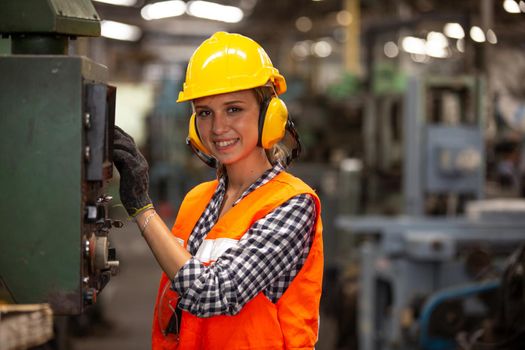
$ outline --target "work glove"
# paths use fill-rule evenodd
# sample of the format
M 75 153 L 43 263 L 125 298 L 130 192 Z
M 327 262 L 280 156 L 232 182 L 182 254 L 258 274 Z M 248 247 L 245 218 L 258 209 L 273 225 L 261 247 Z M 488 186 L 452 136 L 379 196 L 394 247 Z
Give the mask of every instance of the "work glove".
M 121 202 L 130 216 L 134 217 L 145 210 L 153 207 L 151 200 L 148 194 L 149 179 L 148 170 L 149 169 L 147 161 L 138 149 L 132 137 L 126 133 L 119 127 L 115 126 L 114 138 L 113 161 L 120 175 L 120 188 L 119 190 Z

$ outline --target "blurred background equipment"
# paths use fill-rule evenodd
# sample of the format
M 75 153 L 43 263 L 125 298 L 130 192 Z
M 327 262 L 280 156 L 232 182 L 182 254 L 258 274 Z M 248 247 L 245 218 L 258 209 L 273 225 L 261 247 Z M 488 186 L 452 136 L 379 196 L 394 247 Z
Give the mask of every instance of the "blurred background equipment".
M 0 139 L 1 189 L 0 219 L 3 228 L 0 237 L 0 302 L 22 304 L 49 303 L 55 315 L 70 315 L 83 313 L 86 307 L 95 303 L 98 295 L 118 269 L 115 250 L 109 246 L 108 235 L 112 226 L 121 226 L 121 222 L 110 219 L 107 208 L 112 198 L 107 195 L 107 183 L 113 177 L 112 146 L 115 106 L 115 88 L 107 84 L 108 78 L 107 68 L 85 57 L 68 55 L 69 40 L 78 36 L 99 36 L 100 24 L 98 15 L 90 0 L 60 1 L 2 1 L 0 5 L 0 33 L 10 39 L 8 51 L 0 57 L 0 128 L 2 135 Z
M 483 196 L 485 154 L 482 136 L 485 118 L 481 108 L 483 81 L 468 76 L 410 78 L 403 102 L 403 184 L 404 216 L 396 218 L 381 216 L 355 217 L 341 216 L 337 219 L 340 228 L 350 231 L 364 241 L 359 247 L 359 260 L 360 272 L 357 314 L 360 350 L 385 349 L 453 349 L 457 347 L 456 337 L 461 332 L 473 332 L 482 327 L 484 320 L 494 317 L 503 262 L 523 240 L 523 212 L 514 212 L 510 221 L 510 206 L 503 206 L 499 212 L 487 210 L 491 205 L 479 206 L 468 215 L 463 214 L 469 205 L 475 206 Z M 489 220 L 486 216 L 487 211 L 492 213 Z

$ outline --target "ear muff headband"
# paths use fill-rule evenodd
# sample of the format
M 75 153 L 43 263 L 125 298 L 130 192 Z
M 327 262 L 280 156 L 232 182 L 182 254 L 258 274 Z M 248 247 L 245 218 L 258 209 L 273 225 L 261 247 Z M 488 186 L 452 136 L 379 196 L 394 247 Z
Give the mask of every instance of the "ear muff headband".
M 200 138 L 196 124 L 196 115 L 197 114 L 193 113 L 189 121 L 189 128 L 188 135 L 186 139 L 186 143 L 199 158 L 206 164 L 211 167 L 216 168 L 217 166 L 217 161 L 211 154 L 203 144 Z
M 286 125 L 286 130 L 290 133 L 293 138 L 295 142 L 295 147 L 292 148 L 290 155 L 287 156 L 285 161 L 287 166 L 295 159 L 299 157 L 301 153 L 302 147 L 298 132 L 297 131 L 294 124 L 290 118 L 289 118 Z
M 259 136 L 258 145 L 266 150 L 271 148 L 284 137 L 288 118 L 288 112 L 285 103 L 277 97 L 273 97 L 264 101 L 261 105 L 259 120 Z

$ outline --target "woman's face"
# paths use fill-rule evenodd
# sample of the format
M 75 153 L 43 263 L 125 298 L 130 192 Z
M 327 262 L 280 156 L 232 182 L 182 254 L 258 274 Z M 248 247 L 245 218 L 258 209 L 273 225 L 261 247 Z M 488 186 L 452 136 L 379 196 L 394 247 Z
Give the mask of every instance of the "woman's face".
M 203 143 L 219 162 L 226 166 L 247 159 L 255 159 L 264 153 L 263 149 L 257 146 L 258 134 L 259 105 L 252 89 L 199 98 L 194 101 L 198 132 Z

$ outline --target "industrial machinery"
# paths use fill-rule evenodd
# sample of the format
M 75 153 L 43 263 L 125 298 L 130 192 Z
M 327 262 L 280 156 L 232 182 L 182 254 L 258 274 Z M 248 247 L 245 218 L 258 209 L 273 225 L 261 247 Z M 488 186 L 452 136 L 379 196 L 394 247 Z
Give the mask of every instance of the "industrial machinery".
M 359 283 L 357 321 L 359 350 L 391 350 L 398 349 L 453 350 L 467 344 L 470 336 L 481 330 L 487 321 L 495 319 L 500 305 L 499 297 L 506 260 L 523 241 L 525 202 L 520 202 L 482 200 L 485 179 L 484 116 L 482 105 L 483 81 L 471 76 L 439 77 L 410 78 L 402 109 L 403 141 L 403 183 L 404 215 L 400 217 L 370 216 L 354 217 L 340 216 L 337 221 L 338 228 L 352 233 L 355 240 L 361 242 L 359 250 Z
M 98 294 L 113 275 L 119 271 L 114 248 L 110 248 L 108 235 L 112 226 L 121 226 L 121 223 L 108 217 L 108 203 L 112 200 L 107 194 L 107 183 L 112 177 L 112 150 L 116 89 L 107 84 L 108 76 L 107 68 L 84 57 L 68 55 L 69 40 L 81 36 L 100 36 L 99 18 L 90 0 L 29 0 L 25 1 L 5 0 L 0 2 L 0 32 L 10 48 L 6 54 L 0 56 L 0 165 L 0 220 L 2 224 L 0 239 L 0 302 L 25 304 L 38 303 L 49 303 L 56 315 L 70 315 L 82 313 L 87 305 L 95 303 Z

